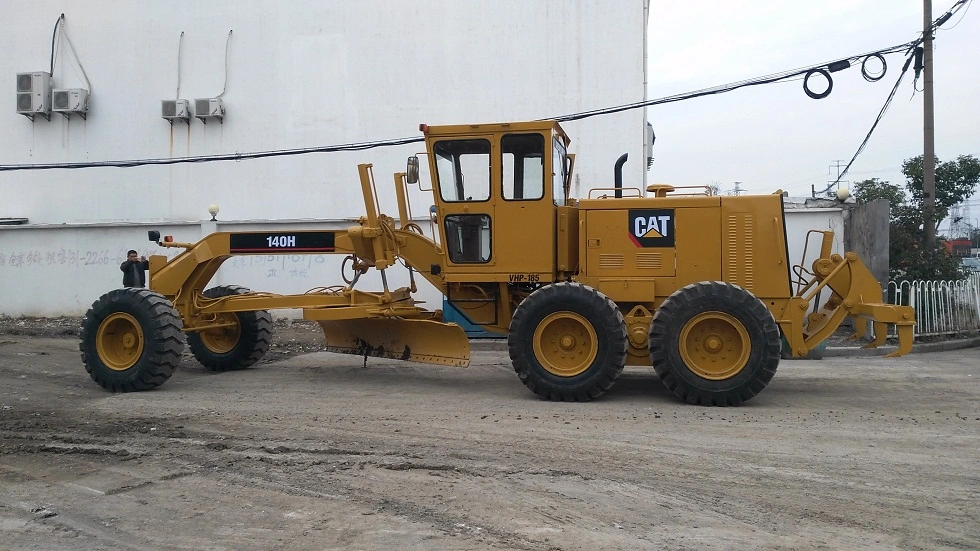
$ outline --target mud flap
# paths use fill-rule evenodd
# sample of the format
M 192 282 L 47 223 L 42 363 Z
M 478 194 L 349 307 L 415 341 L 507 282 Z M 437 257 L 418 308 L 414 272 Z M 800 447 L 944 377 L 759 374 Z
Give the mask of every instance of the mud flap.
M 324 332 L 327 351 L 361 356 L 379 357 L 433 364 L 465 367 L 469 366 L 470 356 L 469 341 L 464 331 L 456 324 L 414 319 L 369 318 L 363 319 L 328 321 L 318 321 Z

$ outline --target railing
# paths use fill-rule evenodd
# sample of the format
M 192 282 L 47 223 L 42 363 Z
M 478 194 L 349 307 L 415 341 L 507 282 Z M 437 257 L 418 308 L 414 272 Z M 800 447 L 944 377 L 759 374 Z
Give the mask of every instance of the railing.
M 974 273 L 966 279 L 953 281 L 913 281 L 889 282 L 886 292 L 885 301 L 893 304 L 908 305 L 915 309 L 916 319 L 914 333 L 915 337 L 960 334 L 975 334 L 980 331 L 980 273 Z

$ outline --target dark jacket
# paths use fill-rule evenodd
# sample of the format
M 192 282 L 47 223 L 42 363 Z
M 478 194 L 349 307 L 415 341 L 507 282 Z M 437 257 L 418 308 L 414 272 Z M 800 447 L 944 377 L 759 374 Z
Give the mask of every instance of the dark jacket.
M 148 261 L 129 261 L 128 259 L 121 264 L 120 268 L 123 273 L 123 287 L 145 287 L 146 279 L 145 271 L 147 270 L 149 265 Z

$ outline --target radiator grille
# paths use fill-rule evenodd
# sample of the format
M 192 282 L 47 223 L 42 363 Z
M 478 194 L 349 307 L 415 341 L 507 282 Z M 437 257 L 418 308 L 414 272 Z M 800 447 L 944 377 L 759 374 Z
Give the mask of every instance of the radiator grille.
M 727 240 L 726 271 L 729 281 L 750 290 L 754 289 L 754 220 L 752 216 L 747 214 L 733 214 L 728 217 L 727 224 Z
M 624 268 L 624 256 L 621 254 L 599 254 L 599 267 L 602 269 L 613 270 L 611 269 L 620 270 Z
M 661 269 L 663 266 L 663 257 L 662 253 L 637 253 L 636 258 L 636 264 L 638 269 Z

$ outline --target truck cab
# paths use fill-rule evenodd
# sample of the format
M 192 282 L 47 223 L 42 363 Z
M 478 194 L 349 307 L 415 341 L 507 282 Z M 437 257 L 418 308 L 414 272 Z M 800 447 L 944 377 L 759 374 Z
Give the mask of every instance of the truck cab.
M 443 270 L 447 282 L 489 283 L 494 282 L 525 283 L 555 281 L 558 269 L 556 241 L 558 207 L 566 206 L 570 167 L 566 149 L 570 140 L 556 121 L 442 126 L 421 126 L 426 140 L 435 206 L 435 222 L 446 260 Z

